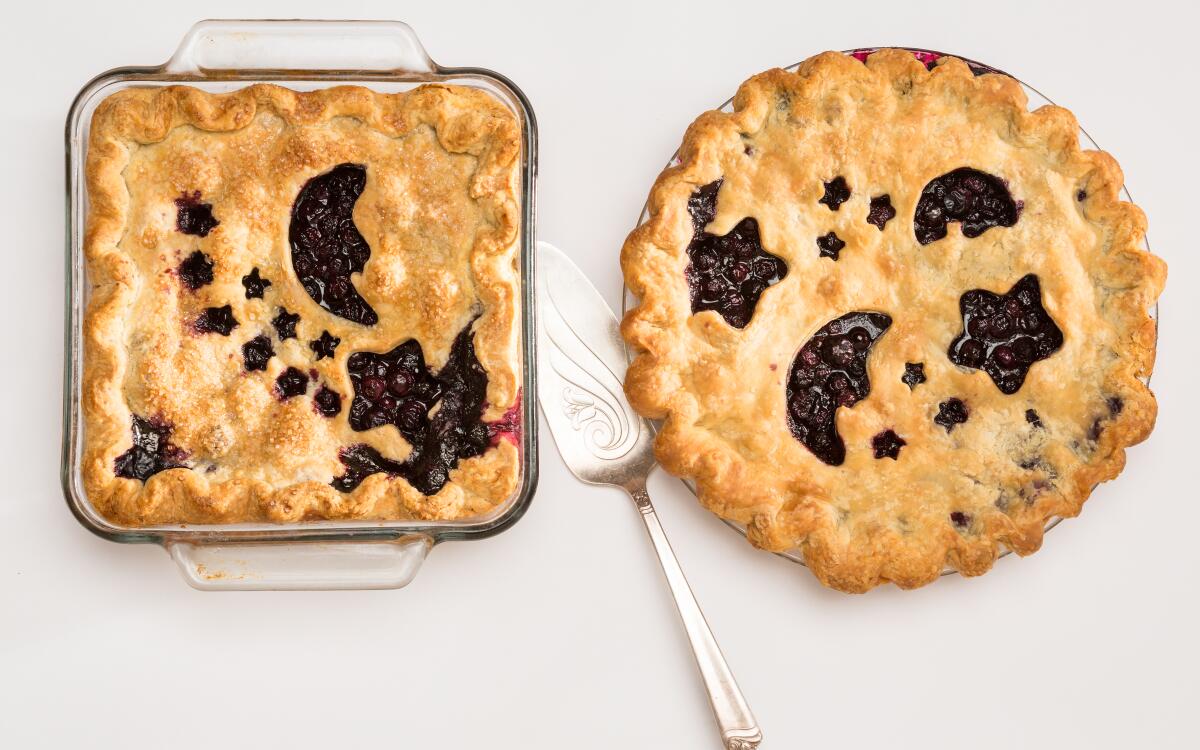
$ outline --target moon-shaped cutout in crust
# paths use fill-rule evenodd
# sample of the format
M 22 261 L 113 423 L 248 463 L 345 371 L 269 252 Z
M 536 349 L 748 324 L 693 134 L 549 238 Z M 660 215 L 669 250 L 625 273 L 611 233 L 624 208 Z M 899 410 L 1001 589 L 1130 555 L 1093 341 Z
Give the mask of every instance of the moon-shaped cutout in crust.
M 875 343 L 891 325 L 892 319 L 884 313 L 856 311 L 846 314 L 824 325 L 801 347 L 790 368 L 786 391 L 789 427 L 794 437 L 806 446 L 817 458 L 829 465 L 841 465 L 845 459 L 845 444 L 836 429 L 836 412 L 839 407 L 851 407 L 870 393 L 870 386 L 866 365 L 868 356 Z

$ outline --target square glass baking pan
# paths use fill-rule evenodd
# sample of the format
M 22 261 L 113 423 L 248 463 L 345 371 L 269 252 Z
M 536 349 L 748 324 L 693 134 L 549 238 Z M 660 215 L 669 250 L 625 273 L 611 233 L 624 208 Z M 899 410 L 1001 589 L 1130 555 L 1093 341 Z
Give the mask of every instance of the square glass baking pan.
M 76 517 L 89 530 L 111 541 L 157 543 L 168 551 L 191 586 L 206 590 L 337 589 L 398 588 L 412 580 L 431 547 L 441 541 L 479 539 L 505 530 L 522 516 L 534 495 L 537 479 L 537 447 L 534 267 L 533 262 L 537 137 L 534 113 L 523 93 L 507 78 L 482 68 L 442 68 L 429 57 L 411 27 L 391 21 L 309 21 L 209 20 L 192 26 L 169 61 L 162 66 L 120 68 L 100 75 L 82 88 L 70 109 L 66 123 L 67 191 L 66 291 L 63 426 L 61 477 L 65 499 Z M 80 471 L 83 425 L 80 388 L 84 362 L 81 329 L 89 291 L 82 242 L 88 208 L 84 170 L 91 115 L 105 97 L 124 88 L 185 84 L 209 91 L 227 91 L 264 81 L 305 91 L 356 82 L 382 92 L 405 91 L 428 81 L 471 86 L 493 95 L 515 113 L 521 125 L 519 262 L 521 278 L 521 351 L 523 370 L 521 409 L 520 477 L 515 493 L 487 515 L 454 521 L 337 521 L 273 524 L 174 525 L 132 528 L 116 525 L 100 515 L 86 497 Z

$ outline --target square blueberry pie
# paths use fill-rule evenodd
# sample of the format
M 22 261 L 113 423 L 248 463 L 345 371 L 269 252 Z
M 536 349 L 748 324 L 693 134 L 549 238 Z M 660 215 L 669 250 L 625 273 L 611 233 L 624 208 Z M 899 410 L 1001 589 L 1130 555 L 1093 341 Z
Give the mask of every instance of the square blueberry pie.
M 1165 264 L 1144 249 L 1145 216 L 1119 198 L 1123 175 L 1109 154 L 1080 150 L 1077 124 L 1070 112 L 1052 105 L 1030 112 L 1019 82 L 945 57 L 927 65 L 905 50 L 882 50 L 862 60 L 835 52 L 817 55 L 792 72 L 770 70 L 742 84 L 731 112 L 707 112 L 688 129 L 677 162 L 660 176 L 649 197 L 649 218 L 630 235 L 621 253 L 625 279 L 638 302 L 623 321 L 623 333 L 636 354 L 625 387 L 636 411 L 662 421 L 655 452 L 668 471 L 695 481 L 700 501 L 719 516 L 745 525 L 752 544 L 771 551 L 798 550 L 824 585 L 857 593 L 887 581 L 908 588 L 930 583 L 947 565 L 971 576 L 987 571 L 1004 547 L 1023 555 L 1038 550 L 1048 519 L 1077 515 L 1094 486 L 1122 471 L 1126 448 L 1148 437 L 1156 417 L 1156 402 L 1146 383 L 1154 362 L 1156 327 L 1150 313 L 1165 281 Z
M 113 522 L 134 526 L 185 523 L 289 522 L 328 519 L 451 519 L 484 513 L 510 497 L 519 481 L 520 375 L 517 248 L 519 125 L 511 111 L 481 90 L 432 84 L 394 95 L 348 86 L 303 93 L 271 85 L 256 85 L 219 95 L 184 86 L 125 89 L 104 100 L 93 117 L 86 166 L 89 209 L 85 250 L 89 290 L 84 333 L 84 481 L 90 501 Z

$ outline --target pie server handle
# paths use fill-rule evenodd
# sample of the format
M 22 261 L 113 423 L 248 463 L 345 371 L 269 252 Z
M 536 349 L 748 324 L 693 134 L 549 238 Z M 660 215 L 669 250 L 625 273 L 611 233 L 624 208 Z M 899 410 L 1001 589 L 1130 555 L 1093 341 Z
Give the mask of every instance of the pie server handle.
M 691 645 L 695 659 L 705 685 L 726 750 L 754 750 L 762 740 L 762 733 L 707 623 L 673 551 L 651 502 L 644 480 L 626 486 L 636 504 L 658 557 Z

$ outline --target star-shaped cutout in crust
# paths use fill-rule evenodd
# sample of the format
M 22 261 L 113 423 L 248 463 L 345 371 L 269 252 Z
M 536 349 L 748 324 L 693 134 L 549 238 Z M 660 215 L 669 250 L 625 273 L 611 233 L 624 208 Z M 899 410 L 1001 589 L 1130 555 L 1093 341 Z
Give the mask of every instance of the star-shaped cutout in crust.
M 1006 294 L 1000 295 L 981 289 L 970 290 L 960 298 L 960 310 L 963 320 L 963 331 L 949 347 L 948 356 L 956 365 L 985 371 L 1003 394 L 1014 394 L 1021 388 L 1031 367 L 1035 362 L 1046 359 L 1063 346 L 1063 334 L 1042 305 L 1040 287 L 1037 276 L 1030 274 L 1019 280 Z
M 300 320 L 300 315 L 291 313 L 286 308 L 280 307 L 277 316 L 271 321 L 274 327 L 280 340 L 284 340 L 296 337 L 296 326 Z
M 340 342 L 340 338 L 332 336 L 328 331 L 323 331 L 321 335 L 318 339 L 310 341 L 309 346 L 315 353 L 317 361 L 326 358 L 333 358 L 336 348 Z
M 820 198 L 818 202 L 827 206 L 832 211 L 838 211 L 841 204 L 847 201 L 851 194 L 851 190 L 843 176 L 837 176 L 831 181 L 824 183 L 824 195 Z

